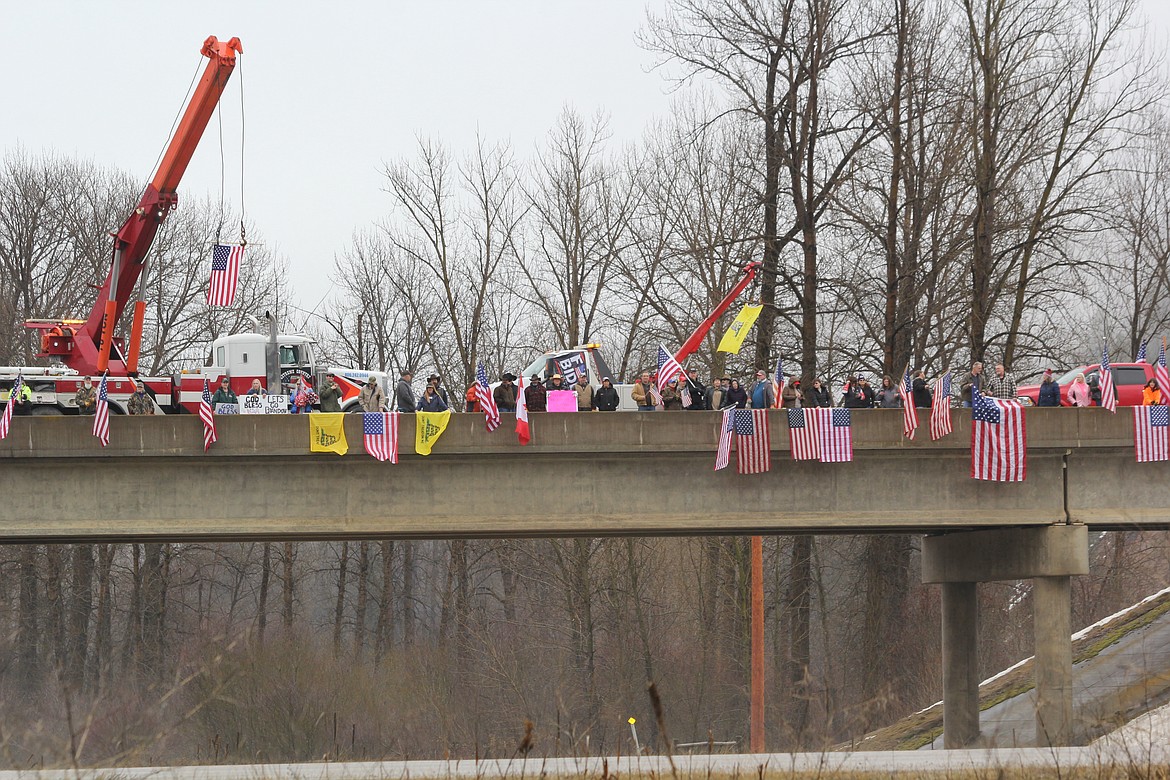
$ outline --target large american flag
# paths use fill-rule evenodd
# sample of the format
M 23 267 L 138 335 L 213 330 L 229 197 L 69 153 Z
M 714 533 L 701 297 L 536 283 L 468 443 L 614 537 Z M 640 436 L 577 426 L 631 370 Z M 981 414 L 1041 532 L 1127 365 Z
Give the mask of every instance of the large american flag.
M 363 440 L 365 451 L 380 462 L 388 461 L 393 464 L 398 463 L 398 411 L 392 412 L 369 412 L 363 413 Z
M 818 426 L 820 458 L 821 462 L 850 462 L 853 458 L 851 423 L 851 410 L 842 408 L 819 408 L 811 410 L 819 416 Z
M 211 444 L 217 441 L 216 425 L 212 406 L 208 380 L 205 378 L 204 385 L 198 409 L 199 416 L 203 424 L 204 434 L 204 442 L 205 452 L 208 450 Z
M 768 472 L 770 468 L 770 436 L 767 423 L 767 409 L 734 409 L 734 425 L 736 437 L 737 471 L 741 474 L 754 474 Z
M 934 382 L 930 419 L 931 439 L 935 441 L 953 432 L 951 406 L 952 376 L 949 371 Z
M 19 373 L 9 393 L 8 401 L 2 413 L 0 413 L 0 440 L 5 439 L 8 435 L 16 401 L 21 391 L 23 383 L 23 378 Z
M 1099 371 L 1100 375 L 1101 406 L 1108 409 L 1112 412 L 1116 413 L 1117 401 L 1114 391 L 1114 385 L 1107 347 L 1104 347 Z
M 912 395 L 912 380 L 907 367 L 903 380 L 898 389 L 903 405 L 904 435 L 913 441 L 918 425 L 918 418 Z
M 1155 377 L 1159 389 L 1165 394 L 1170 391 L 1170 375 L 1167 371 L 1166 350 L 1164 340 L 1163 342 L 1159 357 L 1154 366 Z
M 1137 462 L 1170 461 L 1170 446 L 1168 446 L 1168 430 L 1170 430 L 1170 408 L 1164 405 L 1134 406 L 1135 449 Z
M 207 301 L 208 306 L 229 306 L 233 303 L 237 288 L 240 266 L 244 251 L 244 246 L 218 244 L 214 247 Z
M 486 371 L 482 363 L 478 363 L 476 373 L 475 396 L 485 416 L 485 426 L 487 431 L 491 432 L 497 429 L 500 423 L 500 414 L 488 381 Z
M 986 397 L 973 388 L 972 395 L 972 416 L 971 475 L 973 479 L 1008 482 L 1024 481 L 1026 474 L 1026 430 L 1023 406 L 1019 401 Z
M 782 395 L 784 387 L 784 377 L 782 363 L 782 356 L 778 356 L 777 361 L 775 374 L 773 382 L 774 396 L 774 401 L 773 408 L 782 408 L 783 402 Z
M 715 465 L 715 470 L 721 470 L 729 465 L 731 446 L 735 428 L 734 409 L 727 409 L 723 411 Z
M 103 374 L 102 378 L 99 384 L 97 395 L 95 417 L 92 430 L 93 435 L 98 438 L 103 447 L 108 446 L 110 429 L 109 422 L 109 406 L 107 386 L 108 372 Z
M 670 380 L 676 378 L 683 373 L 683 369 L 674 357 L 668 352 L 662 344 L 658 346 L 657 363 L 658 369 L 656 382 L 659 393 L 666 387 Z
M 817 460 L 819 456 L 819 437 L 817 432 L 819 417 L 815 412 L 821 411 L 816 408 L 791 408 L 786 411 L 789 430 L 791 455 L 794 460 Z

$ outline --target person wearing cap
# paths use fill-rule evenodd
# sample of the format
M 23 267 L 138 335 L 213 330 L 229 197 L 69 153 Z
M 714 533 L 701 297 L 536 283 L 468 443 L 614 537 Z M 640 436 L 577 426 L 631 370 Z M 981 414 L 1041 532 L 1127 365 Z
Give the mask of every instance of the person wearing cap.
M 679 383 L 677 377 L 669 380 L 661 395 L 664 411 L 682 411 L 683 407 Z
M 412 386 L 413 373 L 411 369 L 406 369 L 401 372 L 401 377 L 396 386 L 395 397 L 395 404 L 398 412 L 403 413 L 412 413 L 416 411 L 416 405 L 415 398 Z
M 86 376 L 78 389 L 73 401 L 77 406 L 79 414 L 84 415 L 91 415 L 95 414 L 96 408 L 96 390 L 92 384 L 92 380 L 90 376 Z
M 706 404 L 707 389 L 698 378 L 697 369 L 691 368 L 686 371 L 685 378 L 685 387 L 689 391 L 690 399 L 690 405 L 686 406 L 685 409 L 695 411 L 707 409 Z
M 450 408 L 450 402 L 448 394 L 445 388 L 441 384 L 441 377 L 437 372 L 428 377 L 428 384 L 434 387 L 436 394 L 440 396 L 447 407 Z
M 153 401 L 147 392 L 145 383 L 140 379 L 132 379 L 135 389 L 127 401 L 127 412 L 131 415 L 153 415 L 155 411 Z M 228 387 L 228 379 L 224 378 L 222 387 L 215 393 L 217 397 L 225 388 L 232 401 L 222 401 L 222 403 L 238 403 L 235 393 Z
M 1038 394 L 1037 406 L 1046 407 L 1057 407 L 1061 406 L 1061 396 L 1060 385 L 1054 381 L 1053 373 L 1050 367 L 1044 371 Z
M 342 396 L 342 391 L 337 383 L 335 374 L 329 373 L 318 394 L 319 398 L 319 407 L 321 412 L 338 412 L 342 411 L 340 403 Z
M 649 372 L 643 372 L 637 382 L 635 382 L 632 391 L 632 397 L 639 411 L 656 411 L 656 407 L 654 399 L 655 394 L 651 377 Z
M 364 412 L 378 412 L 382 411 L 385 404 L 385 395 L 376 377 L 371 375 L 359 394 L 358 400 L 359 404 Z
M 516 409 L 517 397 L 516 393 L 517 389 L 514 383 L 517 377 L 509 372 L 505 372 L 501 378 L 501 383 L 493 390 L 493 395 L 498 411 L 502 413 L 514 413 Z
M 423 392 L 418 403 L 416 411 L 425 412 L 440 412 L 448 410 L 449 407 L 439 394 L 437 388 L 432 384 L 428 383 Z
M 594 391 L 588 380 L 587 373 L 582 370 L 579 375 L 577 381 L 572 387 L 577 397 L 578 412 L 587 411 L 591 411 L 594 407 Z
M 533 374 L 528 385 L 524 390 L 526 407 L 528 412 L 545 412 L 547 409 L 547 390 L 540 380 L 539 375 Z
M 706 391 L 704 402 L 705 408 L 712 410 L 720 410 L 723 406 L 726 393 L 721 380 L 713 377 L 712 384 Z
M 775 391 L 771 382 L 768 378 L 764 370 L 757 370 L 755 376 L 755 380 L 750 389 L 749 393 L 751 400 L 751 408 L 756 409 L 767 409 L 772 408 L 775 404 Z
M 606 412 L 616 411 L 618 407 L 620 399 L 617 391 L 612 385 L 611 377 L 603 377 L 601 387 L 596 390 L 593 399 L 594 408 L 599 411 Z
M 238 398 L 235 392 L 231 388 L 229 378 L 225 376 L 222 379 L 219 388 L 217 388 L 211 400 L 212 408 L 219 404 L 238 404 Z M 140 384 L 136 382 L 136 385 Z

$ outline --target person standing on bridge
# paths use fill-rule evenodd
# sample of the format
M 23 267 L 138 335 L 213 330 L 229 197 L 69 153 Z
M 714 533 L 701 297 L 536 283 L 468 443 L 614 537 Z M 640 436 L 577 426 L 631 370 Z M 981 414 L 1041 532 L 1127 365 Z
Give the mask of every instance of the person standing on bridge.
M 413 373 L 410 369 L 406 369 L 401 372 L 401 377 L 396 387 L 395 396 L 395 402 L 398 412 L 403 413 L 413 413 L 416 409 L 416 404 L 412 386 Z
M 319 405 L 320 411 L 326 413 L 332 413 L 341 411 L 340 401 L 342 396 L 342 392 L 336 381 L 336 376 L 333 374 L 328 374 L 326 380 L 318 394 L 320 400 Z
M 685 408 L 688 410 L 696 411 L 706 409 L 707 389 L 698 378 L 697 369 L 691 368 L 686 371 L 685 387 L 689 392 L 691 401 L 690 405 Z
M 827 387 L 818 379 L 814 379 L 811 386 L 807 392 L 803 406 L 811 408 L 830 408 L 832 405 L 832 397 Z M 788 404 L 787 399 L 782 392 L 782 403 L 785 408 L 794 408 Z M 796 384 L 799 390 L 798 383 L 789 382 L 788 384 Z
M 573 386 L 577 399 L 577 407 L 579 412 L 590 411 L 594 409 L 594 392 L 592 386 L 589 384 L 587 375 L 585 371 L 581 369 L 577 382 Z
M 375 376 L 370 376 L 360 392 L 358 400 L 361 407 L 364 412 L 381 412 L 385 404 L 385 396 L 379 383 Z
M 603 378 L 601 387 L 597 390 L 594 399 L 594 406 L 598 411 L 609 412 L 616 411 L 619 404 L 619 396 L 609 377 Z
M 959 385 L 961 406 L 969 408 L 972 406 L 972 389 L 983 392 L 983 364 L 980 362 L 975 362 L 972 366 L 971 370 Z
M 1165 405 L 1165 398 L 1163 393 L 1158 386 L 1156 379 L 1150 379 L 1143 389 L 1143 406 L 1158 405 Z
M 775 392 L 772 383 L 767 377 L 765 371 L 757 369 L 755 381 L 752 386 L 750 391 L 751 401 L 751 408 L 756 409 L 771 409 L 775 404 Z
M 877 393 L 877 404 L 878 408 L 903 408 L 901 396 L 889 375 L 883 375 L 881 387 Z
M 448 393 L 441 383 L 441 377 L 437 372 L 428 377 L 428 384 L 434 387 L 436 394 L 441 398 L 448 408 L 450 408 L 450 401 Z
M 923 370 L 919 370 L 916 374 L 912 384 L 912 396 L 915 407 L 920 408 L 932 408 L 933 394 L 929 387 Z
M 547 408 L 547 391 L 544 385 L 540 382 L 539 375 L 533 374 L 528 385 L 524 390 L 526 406 L 528 412 L 535 412 L 533 411 L 545 412 Z
M 1091 405 L 1091 393 L 1083 373 L 1078 373 L 1068 391 L 1068 399 L 1071 405 L 1077 407 L 1087 407 Z
M 663 389 L 661 396 L 663 404 L 664 411 L 682 411 L 683 407 L 681 395 L 678 386 L 678 379 L 674 378 L 669 381 L 667 387 Z
M 987 395 L 999 399 L 1014 399 L 1016 396 L 1016 384 L 1014 379 L 1007 373 L 1002 363 L 995 366 L 995 374 L 987 380 Z
M 706 391 L 705 400 L 705 408 L 712 410 L 719 410 L 723 408 L 725 392 L 722 384 L 720 380 L 713 377 L 712 384 Z
M 92 384 L 92 380 L 90 376 L 85 376 L 74 398 L 74 402 L 77 406 L 80 415 L 94 415 L 96 410 L 96 390 Z
M 1057 407 L 1061 406 L 1061 397 L 1060 386 L 1054 381 L 1052 369 L 1046 369 L 1043 375 L 1042 382 L 1039 389 L 1037 406 L 1046 407 Z
M 246 393 L 246 395 L 265 395 L 265 390 L 260 380 L 258 379 L 253 379 L 250 389 Z
M 493 397 L 499 412 L 504 413 L 515 413 L 516 409 L 517 399 L 515 382 L 516 376 L 510 372 L 503 374 L 501 382 L 493 391 Z
M 217 404 L 238 404 L 238 397 L 231 388 L 229 378 L 225 376 L 221 380 L 220 386 L 216 390 L 212 398 L 212 405 L 213 409 Z
M 437 388 L 432 384 L 428 384 L 424 390 L 423 394 L 418 403 L 416 411 L 427 412 L 440 412 L 445 411 L 449 408 L 447 404 L 439 394 Z
M 632 391 L 632 397 L 640 412 L 656 411 L 653 386 L 649 372 L 643 372 L 639 380 L 635 382 Z
M 740 385 L 738 379 L 732 379 L 725 400 L 725 406 L 741 409 L 747 408 L 749 399 L 747 392 Z
M 152 400 L 146 391 L 145 383 L 141 380 L 131 380 L 135 386 L 135 390 L 128 399 L 127 408 L 128 414 L 133 415 L 154 415 L 154 405 Z

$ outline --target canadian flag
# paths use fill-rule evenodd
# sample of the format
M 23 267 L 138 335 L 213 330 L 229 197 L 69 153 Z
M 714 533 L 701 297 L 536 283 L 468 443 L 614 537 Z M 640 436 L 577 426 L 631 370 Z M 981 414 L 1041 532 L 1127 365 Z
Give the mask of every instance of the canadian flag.
M 516 412 L 516 431 L 519 443 L 523 445 L 529 444 L 531 440 L 531 436 L 524 392 L 524 378 L 520 377 L 517 389 Z

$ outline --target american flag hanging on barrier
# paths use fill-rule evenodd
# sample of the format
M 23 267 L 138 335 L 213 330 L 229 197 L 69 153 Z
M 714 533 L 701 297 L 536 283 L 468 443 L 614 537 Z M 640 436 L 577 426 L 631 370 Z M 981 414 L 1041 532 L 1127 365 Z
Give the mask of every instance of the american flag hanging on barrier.
M 205 378 L 202 392 L 198 409 L 199 416 L 203 424 L 204 434 L 204 448 L 206 453 L 211 444 L 217 441 L 217 436 L 216 425 L 211 401 L 212 397 L 209 388 L 209 381 Z
M 369 412 L 363 413 L 363 444 L 366 452 L 380 462 L 388 461 L 392 464 L 398 463 L 398 412 Z
M 21 392 L 23 384 L 23 376 L 18 374 L 9 393 L 8 400 L 2 413 L 0 413 L 0 440 L 5 439 L 9 433 L 12 417 L 14 412 L 15 404 Z
M 723 414 L 715 466 L 715 470 L 720 470 L 729 465 L 732 442 L 734 441 L 737 457 L 737 474 L 756 474 L 770 471 L 770 435 L 767 425 L 767 409 L 726 409 Z
M 791 408 L 786 411 L 789 430 L 791 457 L 795 460 L 819 460 L 819 435 L 817 430 L 819 417 L 813 413 L 818 410 L 811 408 Z
M 108 372 L 103 374 L 98 388 L 94 423 L 92 430 L 93 435 L 98 438 L 103 447 L 108 446 L 110 430 L 109 420 L 110 416 L 107 384 Z
M 903 403 L 904 435 L 913 441 L 918 425 L 918 418 L 912 392 L 912 382 L 908 367 L 905 372 L 903 381 L 899 386 L 898 391 Z
M 930 419 L 931 440 L 935 441 L 953 432 L 951 406 L 952 374 L 948 371 L 934 382 Z
M 1136 459 L 1138 463 L 1170 460 L 1170 446 L 1168 446 L 1168 433 L 1170 433 L 1170 408 L 1164 405 L 1134 406 L 1135 449 Z
M 1026 432 L 1024 410 L 1020 401 L 991 398 L 972 388 L 972 416 L 971 475 L 973 479 L 1007 482 L 1023 482 L 1026 476 Z

